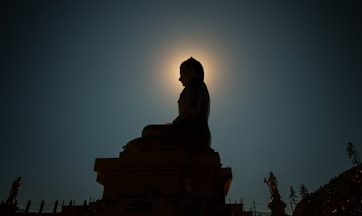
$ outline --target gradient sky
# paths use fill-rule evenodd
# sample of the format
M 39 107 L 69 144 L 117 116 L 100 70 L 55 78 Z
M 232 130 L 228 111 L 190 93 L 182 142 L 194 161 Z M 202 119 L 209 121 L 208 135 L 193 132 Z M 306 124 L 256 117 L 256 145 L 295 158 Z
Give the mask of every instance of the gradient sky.
M 99 198 L 104 188 L 96 182 L 96 174 L 93 170 L 95 158 L 116 157 L 128 141 L 140 136 L 142 128 L 147 124 L 169 122 L 177 116 L 177 100 L 183 87 L 178 81 L 180 63 L 192 55 L 204 65 L 206 82 L 211 96 L 211 112 L 209 123 L 212 134 L 212 148 L 219 152 L 223 166 L 232 167 L 234 179 L 226 201 L 243 199 L 247 210 L 255 200 L 257 209 L 266 210 L 269 199 L 269 190 L 263 179 L 272 170 L 277 177 L 282 199 L 288 203 L 289 187 L 293 186 L 297 190 L 302 183 L 312 192 L 352 165 L 345 151 L 347 142 L 353 142 L 362 153 L 362 7 L 358 1 L 316 3 L 301 1 L 279 1 L 275 4 L 268 1 L 161 1 L 10 1 L 0 3 L 1 24 L 0 57 L 0 147 L 0 200 L 7 198 L 12 181 L 19 176 L 23 177 L 22 189 L 18 196 L 19 205 L 24 206 L 30 198 L 35 206 L 43 200 L 52 204 L 56 199 L 81 203 L 90 197 Z

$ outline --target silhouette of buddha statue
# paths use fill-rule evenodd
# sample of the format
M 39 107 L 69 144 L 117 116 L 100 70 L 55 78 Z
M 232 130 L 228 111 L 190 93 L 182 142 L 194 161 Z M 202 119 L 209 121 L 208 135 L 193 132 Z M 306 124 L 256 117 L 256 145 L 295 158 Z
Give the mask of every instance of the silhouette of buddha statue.
M 182 63 L 180 67 L 180 76 L 179 81 L 183 84 L 184 88 L 180 95 L 178 102 L 178 106 L 179 114 L 171 123 L 145 126 L 142 132 L 142 137 L 136 139 L 129 142 L 124 148 L 129 151 L 149 151 L 156 150 L 179 149 L 202 149 L 210 147 L 211 137 L 210 131 L 208 125 L 208 120 L 210 108 L 210 100 L 208 90 L 206 85 L 204 82 L 204 71 L 200 62 L 191 57 Z

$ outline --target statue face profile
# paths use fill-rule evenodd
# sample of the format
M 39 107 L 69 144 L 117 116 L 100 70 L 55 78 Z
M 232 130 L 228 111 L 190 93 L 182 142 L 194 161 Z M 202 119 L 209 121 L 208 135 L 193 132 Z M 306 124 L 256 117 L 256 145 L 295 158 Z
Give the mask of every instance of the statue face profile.
M 186 65 L 181 65 L 180 70 L 180 76 L 179 80 L 182 84 L 183 86 L 187 86 L 190 81 L 194 78 L 195 78 L 196 74 L 193 68 L 193 67 Z

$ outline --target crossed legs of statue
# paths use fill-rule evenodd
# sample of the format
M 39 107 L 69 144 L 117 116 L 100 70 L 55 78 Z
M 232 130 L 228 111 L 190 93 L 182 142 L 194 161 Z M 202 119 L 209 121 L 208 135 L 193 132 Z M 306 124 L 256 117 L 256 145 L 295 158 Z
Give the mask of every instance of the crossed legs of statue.
M 125 149 L 127 150 L 136 152 L 141 151 L 147 151 L 179 149 L 186 149 L 205 148 L 210 147 L 210 143 L 211 137 L 209 129 L 207 125 L 196 125 L 198 126 L 190 125 L 168 124 L 161 124 L 157 125 L 149 125 L 144 128 L 142 132 L 142 137 L 133 140 L 128 143 Z

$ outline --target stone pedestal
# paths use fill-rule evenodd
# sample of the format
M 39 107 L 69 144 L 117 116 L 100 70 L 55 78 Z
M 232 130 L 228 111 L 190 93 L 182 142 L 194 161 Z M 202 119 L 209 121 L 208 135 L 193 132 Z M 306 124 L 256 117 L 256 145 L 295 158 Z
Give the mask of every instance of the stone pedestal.
M 4 202 L 0 203 L 0 215 L 15 215 L 15 213 L 18 209 L 17 205 L 16 204 L 2 203 Z
M 93 211 L 101 212 L 106 211 L 128 215 L 137 212 L 137 215 L 220 215 L 224 215 L 225 207 L 225 196 L 229 188 L 232 176 L 231 172 L 231 168 L 222 168 L 220 161 L 219 154 L 211 149 L 207 148 L 199 152 L 192 152 L 185 150 L 177 150 L 138 152 L 133 152 L 127 151 L 121 152 L 118 158 L 100 158 L 96 159 L 94 169 L 97 173 L 97 181 L 104 186 L 103 197 L 99 204 L 94 204 Z
M 268 206 L 270 210 L 271 208 L 271 216 L 286 216 L 285 209 L 286 205 L 279 197 L 277 198 L 272 198 L 269 203 Z

